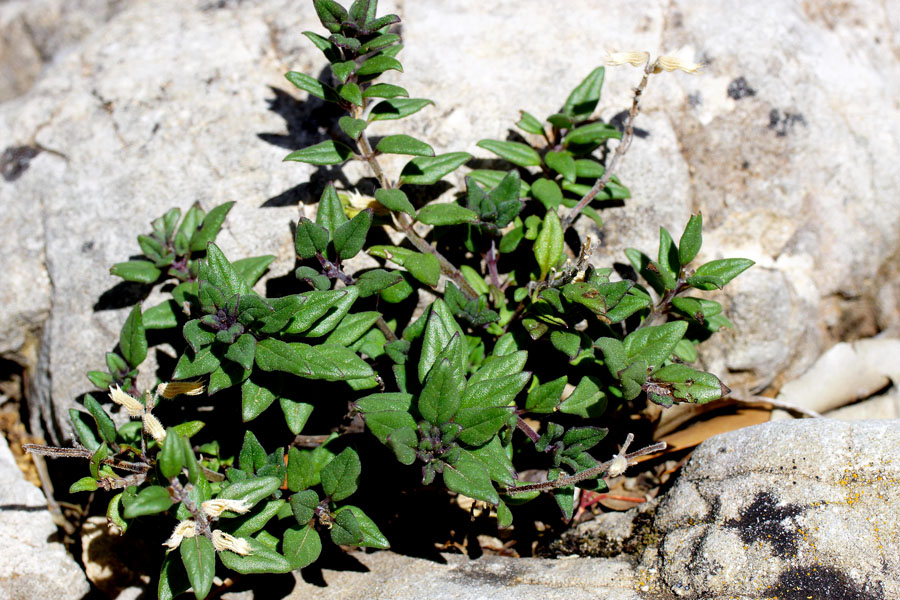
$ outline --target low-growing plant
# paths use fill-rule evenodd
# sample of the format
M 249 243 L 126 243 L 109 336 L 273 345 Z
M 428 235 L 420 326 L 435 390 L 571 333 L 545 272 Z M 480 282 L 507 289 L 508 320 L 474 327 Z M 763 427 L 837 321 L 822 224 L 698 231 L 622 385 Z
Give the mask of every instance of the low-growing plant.
M 118 426 L 94 394 L 70 415 L 80 445 L 67 449 L 31 446 L 31 452 L 87 458 L 90 472 L 72 490 L 113 490 L 106 516 L 124 532 L 135 519 L 162 513 L 166 528 L 176 521 L 159 581 L 159 598 L 170 598 L 191 588 L 198 599 L 208 596 L 219 563 L 237 573 L 281 573 L 308 566 L 320 556 L 323 534 L 337 545 L 386 548 L 390 543 L 364 509 L 372 500 L 356 494 L 364 469 L 377 482 L 381 465 L 356 452 L 361 424 L 404 465 L 419 465 L 423 485 L 440 480 L 448 490 L 490 505 L 500 527 L 510 527 L 517 506 L 549 491 L 567 521 L 574 514 L 576 489 L 605 491 L 605 478 L 622 474 L 637 456 L 661 450 L 658 443 L 628 454 L 632 432 L 615 431 L 624 446 L 611 460 L 601 461 L 590 453 L 608 433 L 601 425 L 612 409 L 636 410 L 643 398 L 662 406 L 713 401 L 729 392 L 716 376 L 691 367 L 698 343 L 729 324 L 718 302 L 689 292 L 719 290 L 753 263 L 745 259 L 721 259 L 693 266 L 702 244 L 702 216 L 691 216 L 678 241 L 662 227 L 656 261 L 635 248 L 625 252 L 634 270 L 620 275 L 590 263 L 591 239 L 580 240 L 572 224 L 585 217 L 602 227 L 600 211 L 606 202 L 628 200 L 630 193 L 613 172 L 631 143 L 641 94 L 654 72 L 697 67 L 667 56 L 653 60 L 645 53 L 611 54 L 610 61 L 643 67 L 643 76 L 622 129 L 595 117 L 605 72 L 600 66 L 575 87 L 558 112 L 541 121 L 523 110 L 514 140 L 482 140 L 477 143 L 510 166 L 505 170 L 469 169 L 463 189 L 448 201 L 428 201 L 432 185 L 473 159 L 466 151 L 436 155 L 431 145 L 402 133 L 370 138 L 373 123 L 405 118 L 432 104 L 378 78 L 387 71 L 402 71 L 396 15 L 375 16 L 377 0 L 355 0 L 348 10 L 331 0 L 313 0 L 327 36 L 303 32 L 332 65 L 329 83 L 295 71 L 286 76 L 296 87 L 343 110 L 333 138 L 290 153 L 285 160 L 320 165 L 364 162 L 376 182 L 367 194 L 325 186 L 313 220 L 303 216 L 295 226 L 296 292 L 268 298 L 253 290 L 274 256 L 229 260 L 214 241 L 232 203 L 204 212 L 195 204 L 184 216 L 175 208 L 153 223 L 153 233 L 137 237 L 145 259 L 116 264 L 110 272 L 128 281 L 159 285 L 171 298 L 147 309 L 135 305 L 122 328 L 117 352 L 107 354 L 108 372 L 92 371 L 88 378 L 133 420 Z M 166 330 L 180 357 L 165 381 L 145 391 L 137 387 L 138 371 L 148 355 L 148 330 Z M 215 398 L 217 424 L 185 418 L 193 405 L 173 398 L 204 395 Z M 277 402 L 286 426 L 252 430 L 254 421 Z M 387 153 L 414 156 L 392 177 L 378 160 Z M 546 469 L 545 482 L 522 482 L 516 473 L 527 468 Z M 380 261 L 378 268 L 360 268 L 353 259 L 362 252 Z M 226 405 L 240 395 L 240 411 Z

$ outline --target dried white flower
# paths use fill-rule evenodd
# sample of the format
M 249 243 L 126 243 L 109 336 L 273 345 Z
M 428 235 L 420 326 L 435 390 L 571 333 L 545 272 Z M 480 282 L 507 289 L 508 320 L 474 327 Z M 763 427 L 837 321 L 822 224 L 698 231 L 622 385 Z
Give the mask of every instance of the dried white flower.
M 237 538 L 231 535 L 215 529 L 212 533 L 212 540 L 214 548 L 218 551 L 222 551 L 227 550 L 245 556 L 252 553 L 249 543 L 245 538 Z
M 140 417 L 144 412 L 144 406 L 142 403 L 125 392 L 124 393 L 118 385 L 110 387 L 109 396 L 112 401 L 125 409 L 129 416 L 134 417 Z
M 197 535 L 196 523 L 191 518 L 178 523 L 175 528 L 172 534 L 163 544 L 172 549 L 178 548 L 184 538 L 191 538 Z
M 148 412 L 143 415 L 143 428 L 145 432 L 154 438 L 157 442 L 161 444 L 165 441 L 166 436 L 166 432 L 160 421 L 155 416 Z
M 650 56 L 649 52 L 630 51 L 624 52 L 613 52 L 607 51 L 607 57 L 606 64 L 610 66 L 616 66 L 625 64 L 629 64 L 636 67 L 639 67 L 643 65 L 649 60 Z
M 204 393 L 204 386 L 202 382 L 198 381 L 192 381 L 190 382 L 177 382 L 161 383 L 157 388 L 157 393 L 162 397 L 170 399 L 180 395 L 185 395 L 192 396 Z
M 379 214 L 384 215 L 389 214 L 390 211 L 373 197 L 364 195 L 356 190 L 350 190 L 341 194 L 346 198 L 347 204 L 344 210 L 346 215 L 351 218 L 363 210 L 371 208 L 375 214 Z
M 201 508 L 205 514 L 211 518 L 217 518 L 222 515 L 225 511 L 229 511 L 240 514 L 243 514 L 249 511 L 250 507 L 249 503 L 245 499 L 238 500 L 226 499 L 216 498 L 218 499 L 207 500 L 201 504 Z
M 607 470 L 607 477 L 616 477 L 623 474 L 630 465 L 626 456 L 627 450 L 634 438 L 633 434 L 629 433 L 619 453 L 614 456 Z
M 672 55 L 666 55 L 658 57 L 654 64 L 654 72 L 658 73 L 662 70 L 668 71 L 681 70 L 687 73 L 696 73 L 701 69 L 703 65 L 687 58 L 680 54 L 684 54 L 680 52 Z

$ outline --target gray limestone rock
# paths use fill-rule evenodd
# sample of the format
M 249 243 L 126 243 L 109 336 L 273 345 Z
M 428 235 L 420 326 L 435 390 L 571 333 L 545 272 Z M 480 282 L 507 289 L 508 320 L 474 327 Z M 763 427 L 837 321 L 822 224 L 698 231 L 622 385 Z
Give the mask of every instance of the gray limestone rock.
M 40 598 L 52 598 L 56 600 L 78 600 L 89 591 L 89 586 L 84 574 L 63 545 L 56 541 L 57 529 L 46 507 L 46 500 L 38 488 L 26 481 L 16 464 L 5 439 L 0 435 L 0 537 L 3 541 L 0 557 L 0 600 L 28 600 Z

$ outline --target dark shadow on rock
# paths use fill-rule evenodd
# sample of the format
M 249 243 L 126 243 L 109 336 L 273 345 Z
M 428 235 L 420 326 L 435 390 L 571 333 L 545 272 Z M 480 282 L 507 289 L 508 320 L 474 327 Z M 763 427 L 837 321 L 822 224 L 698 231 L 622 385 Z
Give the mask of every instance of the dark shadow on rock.
M 296 580 L 291 573 L 281 573 L 277 574 L 256 574 L 242 575 L 236 578 L 235 583 L 227 589 L 228 593 L 246 591 L 253 591 L 253 598 L 285 598 L 289 596 L 293 590 L 296 584 Z
M 98 312 L 108 310 L 115 310 L 132 306 L 146 299 L 149 295 L 153 288 L 153 285 L 126 281 L 122 281 L 107 290 L 103 292 L 93 307 L 93 312 Z
M 336 571 L 347 571 L 364 573 L 369 572 L 368 567 L 353 556 L 345 553 L 332 543 L 324 543 L 320 557 L 314 564 L 301 570 L 302 577 L 307 583 L 320 587 L 328 587 L 322 572 L 325 569 Z
M 258 133 L 257 137 L 266 142 L 287 150 L 292 151 L 322 142 L 343 135 L 337 125 L 338 119 L 346 113 L 336 104 L 327 102 L 309 94 L 308 100 L 299 100 L 286 91 L 269 86 L 274 97 L 267 100 L 269 105 L 268 109 L 282 117 L 286 124 L 287 133 Z M 323 69 L 318 78 L 322 82 L 328 84 L 330 78 L 328 69 Z
M 620 131 L 624 132 L 625 124 L 629 114 L 629 110 L 623 110 L 612 117 L 608 123 Z M 650 131 L 636 127 L 633 128 L 635 138 L 636 137 L 641 139 L 649 137 Z
M 310 176 L 307 182 L 302 183 L 264 201 L 260 206 L 262 208 L 315 204 L 328 184 L 336 182 L 340 183 L 343 188 L 348 189 L 352 187 L 340 165 L 318 166 L 316 171 Z

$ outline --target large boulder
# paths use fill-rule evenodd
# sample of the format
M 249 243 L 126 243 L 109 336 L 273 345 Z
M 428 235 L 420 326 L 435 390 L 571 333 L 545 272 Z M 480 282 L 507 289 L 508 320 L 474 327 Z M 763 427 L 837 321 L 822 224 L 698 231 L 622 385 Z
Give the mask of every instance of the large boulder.
M 758 389 L 800 373 L 834 340 L 860 337 L 900 323 L 895 260 L 900 250 L 900 175 L 893 166 L 900 142 L 896 97 L 900 72 L 889 14 L 879 21 L 862 17 L 884 12 L 875 0 L 842 3 L 841 12 L 822 0 L 797 4 L 783 0 L 761 6 L 735 0 L 643 3 L 572 1 L 562 9 L 545 2 L 498 2 L 488 11 L 475 0 L 454 0 L 440 4 L 383 2 L 382 10 L 401 12 L 405 40 L 403 84 L 415 95 L 434 99 L 437 105 L 401 123 L 381 122 L 373 133 L 406 132 L 430 141 L 437 151 L 468 150 L 482 159 L 490 156 L 474 145 L 480 138 L 504 138 L 521 108 L 542 116 L 556 110 L 569 89 L 604 59 L 605 48 L 668 51 L 686 45 L 707 64 L 703 75 L 667 74 L 652 77 L 637 126 L 643 130 L 623 164 L 621 176 L 634 198 L 602 213 L 608 224 L 599 232 L 585 219 L 578 227 L 600 243 L 593 260 L 606 265 L 622 260 L 626 245 L 654 253 L 660 224 L 677 236 L 692 211 L 703 211 L 707 227 L 703 259 L 745 255 L 758 265 L 730 285 L 723 297 L 736 330 L 716 337 L 705 353 L 706 366 L 730 383 Z M 0 183 L 4 253 L 21 257 L 21 266 L 0 273 L 2 294 L 0 353 L 27 361 L 26 344 L 43 339 L 34 392 L 40 404 L 56 403 L 57 413 L 90 387 L 83 373 L 102 366 L 102 351 L 114 346 L 129 290 L 106 272 L 110 265 L 138 252 L 133 237 L 169 207 L 237 201 L 219 240 L 229 257 L 275 253 L 274 275 L 287 274 L 293 261 L 289 226 L 326 179 L 344 180 L 337 170 L 280 162 L 287 151 L 324 139 L 328 110 L 291 87 L 282 76 L 289 69 L 321 74 L 325 61 L 299 32 L 320 29 L 310 3 L 281 0 L 230 2 L 160 0 L 118 4 L 120 11 L 47 66 L 28 92 L 0 106 L 0 136 L 16 153 L 16 177 Z M 630 67 L 609 68 L 599 114 L 610 120 L 626 108 L 640 73 Z M 353 186 L 361 172 L 350 168 L 344 181 Z

